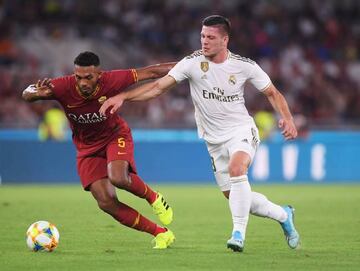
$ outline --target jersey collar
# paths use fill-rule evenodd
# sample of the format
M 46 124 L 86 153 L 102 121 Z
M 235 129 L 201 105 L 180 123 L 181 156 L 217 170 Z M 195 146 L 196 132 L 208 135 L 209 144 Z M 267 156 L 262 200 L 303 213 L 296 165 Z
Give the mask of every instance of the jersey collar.
M 224 61 L 220 63 L 216 63 L 210 60 L 206 57 L 204 56 L 205 59 L 213 64 L 217 65 L 221 65 L 225 63 L 226 61 L 230 59 L 232 53 L 228 50 L 230 49 L 227 49 L 227 55 Z
M 95 88 L 95 90 L 90 96 L 86 96 L 82 94 L 77 84 L 76 85 L 76 90 L 79 95 L 83 98 L 87 100 L 94 97 L 99 92 L 100 88 L 100 84 L 98 82 Z

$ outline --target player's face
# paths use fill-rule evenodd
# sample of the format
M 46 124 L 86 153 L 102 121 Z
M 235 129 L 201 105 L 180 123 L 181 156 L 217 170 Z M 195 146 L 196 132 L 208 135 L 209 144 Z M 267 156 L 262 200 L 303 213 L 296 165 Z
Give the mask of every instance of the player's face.
M 81 66 L 75 65 L 74 73 L 75 75 L 77 85 L 81 93 L 85 96 L 90 96 L 95 91 L 100 75 L 100 70 L 98 67 L 92 66 Z
M 204 26 L 202 27 L 201 36 L 201 43 L 203 55 L 207 57 L 212 58 L 214 57 L 225 50 L 227 50 L 227 45 L 229 37 L 223 33 L 223 32 L 220 27 Z

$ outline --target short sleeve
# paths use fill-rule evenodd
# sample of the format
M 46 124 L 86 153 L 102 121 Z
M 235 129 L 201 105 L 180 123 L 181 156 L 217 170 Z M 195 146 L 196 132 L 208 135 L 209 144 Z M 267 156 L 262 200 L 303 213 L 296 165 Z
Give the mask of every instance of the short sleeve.
M 108 84 L 109 89 L 113 90 L 114 91 L 119 92 L 123 90 L 129 86 L 137 82 L 137 75 L 136 71 L 132 69 L 127 69 L 129 70 L 115 70 L 103 72 L 102 76 L 104 80 L 102 81 L 106 84 Z
M 269 76 L 263 71 L 259 65 L 255 63 L 256 64 L 252 64 L 252 69 L 249 77 L 248 80 L 254 87 L 260 91 L 264 90 L 267 87 L 271 84 L 271 80 Z
M 64 92 L 66 92 L 70 89 L 74 82 L 74 78 L 71 76 L 63 76 L 65 77 L 60 77 L 52 79 L 51 82 L 54 86 L 52 89 L 53 94 L 56 100 L 58 100 L 62 97 Z
M 184 58 L 179 62 L 169 71 L 168 75 L 169 75 L 175 79 L 177 83 L 178 83 L 186 79 L 189 79 L 188 67 L 191 65 L 191 61 L 189 59 L 185 58 Z

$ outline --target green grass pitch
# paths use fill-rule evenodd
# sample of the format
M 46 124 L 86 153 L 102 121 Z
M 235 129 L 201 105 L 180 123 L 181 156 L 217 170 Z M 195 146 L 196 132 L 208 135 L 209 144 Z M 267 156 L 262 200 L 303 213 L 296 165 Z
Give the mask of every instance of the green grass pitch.
M 170 249 L 158 251 L 152 249 L 150 235 L 125 228 L 110 217 L 100 211 L 89 193 L 82 191 L 81 186 L 17 186 L 0 186 L 0 270 L 7 270 L 178 270 L 359 270 L 360 262 L 360 185 L 281 185 L 253 186 L 254 191 L 262 192 L 275 202 L 282 204 L 292 204 L 296 209 L 296 224 L 302 239 L 301 249 L 293 250 L 288 248 L 279 224 L 271 220 L 251 216 L 248 227 L 245 251 L 241 253 L 235 253 L 226 249 L 226 242 L 231 232 L 231 220 L 227 202 L 215 185 L 203 186 L 182 186 L 152 185 L 164 194 L 174 210 L 174 220 L 170 227 L 176 235 L 176 241 Z M 60 245 L 53 253 L 33 253 L 26 248 L 25 232 L 29 225 L 38 220 L 48 220 L 55 224 L 60 232 Z M 134 207 L 154 221 L 158 221 L 145 201 L 137 198 L 123 191 L 118 192 L 120 200 Z

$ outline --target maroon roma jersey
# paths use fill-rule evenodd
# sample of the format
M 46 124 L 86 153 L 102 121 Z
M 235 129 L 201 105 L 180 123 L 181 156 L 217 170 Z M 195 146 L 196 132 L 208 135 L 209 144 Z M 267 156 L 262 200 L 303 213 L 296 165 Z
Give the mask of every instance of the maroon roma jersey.
M 93 154 L 108 144 L 115 136 L 130 133 L 130 129 L 124 119 L 115 114 L 106 116 L 101 116 L 99 110 L 102 104 L 107 99 L 118 94 L 130 85 L 137 81 L 137 75 L 135 70 L 115 70 L 111 71 L 103 71 L 95 91 L 90 97 L 84 97 L 77 86 L 74 74 L 69 76 L 52 79 L 54 97 L 62 106 L 69 121 L 72 132 L 73 141 L 77 150 L 77 156 L 81 157 Z

